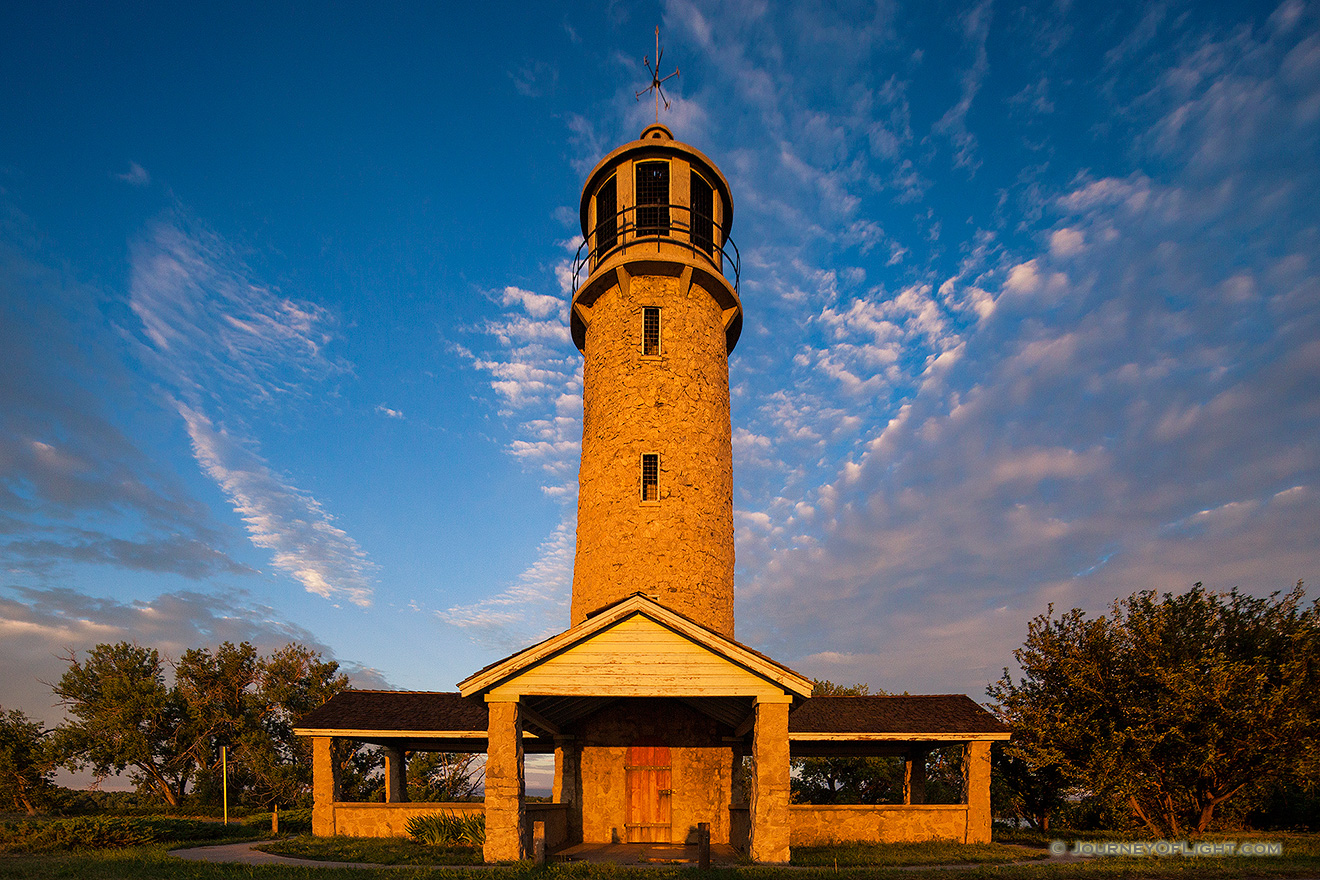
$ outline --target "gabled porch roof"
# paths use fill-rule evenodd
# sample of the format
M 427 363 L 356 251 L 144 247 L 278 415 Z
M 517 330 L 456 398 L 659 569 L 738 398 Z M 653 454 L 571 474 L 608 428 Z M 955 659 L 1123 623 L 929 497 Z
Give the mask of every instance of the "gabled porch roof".
M 747 646 L 726 638 L 638 593 L 604 608 L 576 626 L 487 667 L 459 683 L 461 695 L 503 700 L 525 695 L 567 698 L 616 698 L 654 696 L 703 699 L 730 697 L 797 701 L 811 696 L 812 681 Z

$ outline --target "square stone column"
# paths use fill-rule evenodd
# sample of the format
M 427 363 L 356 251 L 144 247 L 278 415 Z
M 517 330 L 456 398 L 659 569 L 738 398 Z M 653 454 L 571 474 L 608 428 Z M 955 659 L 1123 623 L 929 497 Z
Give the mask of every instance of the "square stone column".
M 904 785 L 904 805 L 923 804 L 925 800 L 925 793 L 927 750 L 916 747 L 910 747 L 905 760 Z
M 524 781 L 522 727 L 518 703 L 515 697 L 512 701 L 488 701 L 488 747 L 485 774 L 485 800 L 486 834 L 483 855 L 485 862 L 517 861 L 526 857 L 523 834 L 525 785 Z
M 382 751 L 385 762 L 385 802 L 390 803 L 398 803 L 407 802 L 406 775 L 406 764 L 403 750 L 391 747 L 383 747 Z
M 790 855 L 790 771 L 788 725 L 791 697 L 785 696 L 782 702 L 770 702 L 761 697 L 757 700 L 753 744 L 754 771 L 752 780 L 751 817 L 751 859 L 758 863 L 788 863 Z
M 583 838 L 581 759 L 581 748 L 573 736 L 555 737 L 555 770 L 552 802 L 566 805 L 567 837 L 569 843 L 581 843 Z
M 745 747 L 742 742 L 732 743 L 730 761 L 731 765 L 729 843 L 740 851 L 750 851 L 750 838 L 748 777 L 744 770 Z
M 964 747 L 964 787 L 967 806 L 967 843 L 990 843 L 992 818 L 990 800 L 991 758 L 991 743 L 982 741 L 966 743 Z
M 335 812 L 335 804 L 340 798 L 340 787 L 339 768 L 334 758 L 334 737 L 312 737 L 313 788 L 314 801 L 313 812 L 313 836 L 332 836 L 336 833 Z

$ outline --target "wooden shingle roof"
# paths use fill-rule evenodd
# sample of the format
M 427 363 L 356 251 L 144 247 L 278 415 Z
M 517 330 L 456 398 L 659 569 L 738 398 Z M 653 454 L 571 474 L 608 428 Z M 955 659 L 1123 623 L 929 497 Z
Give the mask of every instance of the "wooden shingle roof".
M 792 711 L 789 717 L 790 738 L 807 739 L 815 735 L 835 737 L 851 734 L 887 734 L 896 735 L 963 734 L 1004 735 L 1010 732 L 1009 728 L 964 694 L 947 695 L 861 696 L 817 696 L 809 699 Z
M 297 722 L 295 726 L 298 731 L 397 731 L 410 733 L 431 732 L 478 732 L 484 736 L 488 726 L 488 710 L 483 701 L 466 699 L 454 692 L 351 690 L 341 692 Z
M 858 696 L 817 696 L 806 700 L 789 715 L 789 733 L 792 740 L 836 740 L 941 736 L 945 737 L 1006 738 L 1011 729 L 965 695 Z M 308 735 L 392 734 L 485 737 L 489 713 L 483 701 L 451 692 L 345 690 L 297 722 L 296 731 Z

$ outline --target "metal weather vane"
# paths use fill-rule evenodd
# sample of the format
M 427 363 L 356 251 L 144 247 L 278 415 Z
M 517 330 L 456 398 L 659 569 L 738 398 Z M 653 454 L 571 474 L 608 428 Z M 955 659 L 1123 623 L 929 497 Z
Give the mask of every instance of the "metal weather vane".
M 641 96 L 649 92 L 654 92 L 656 121 L 658 124 L 660 104 L 662 101 L 666 110 L 670 109 L 670 103 L 663 93 L 662 84 L 672 78 L 680 75 L 680 71 L 676 68 L 672 74 L 661 78 L 659 73 L 663 50 L 659 43 L 659 28 L 658 25 L 655 29 L 656 47 L 656 60 L 653 68 L 649 58 L 645 55 L 643 60 L 644 64 L 652 76 L 652 82 L 647 88 L 635 93 L 636 99 L 640 101 Z

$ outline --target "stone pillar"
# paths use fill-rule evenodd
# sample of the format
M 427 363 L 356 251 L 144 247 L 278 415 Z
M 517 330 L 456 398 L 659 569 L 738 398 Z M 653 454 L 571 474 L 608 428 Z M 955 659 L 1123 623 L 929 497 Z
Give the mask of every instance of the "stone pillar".
M 391 747 L 383 747 L 382 751 L 385 761 L 385 802 L 390 803 L 401 803 L 408 801 L 406 783 L 406 763 L 403 750 Z
M 740 742 L 732 745 L 731 750 L 731 769 L 730 808 L 748 808 L 748 794 L 746 784 L 747 780 L 743 771 L 744 745 Z
M 964 786 L 967 809 L 967 843 L 989 843 L 991 839 L 991 826 L 992 820 L 990 800 L 991 762 L 991 743 L 983 742 L 967 742 L 964 747 Z
M 906 757 L 904 777 L 904 804 L 923 804 L 926 776 L 927 750 L 911 746 Z
M 314 806 L 313 811 L 313 835 L 318 836 L 332 836 L 336 833 L 335 812 L 335 804 L 340 798 L 339 768 L 334 758 L 334 739 L 330 737 L 319 737 L 312 737 L 313 781 Z
M 522 728 L 517 698 L 509 701 L 489 701 L 488 746 L 485 774 L 485 796 L 486 838 L 483 850 L 485 862 L 517 861 L 526 857 L 523 834 L 525 789 L 524 782 Z
M 754 770 L 752 784 L 751 817 L 751 860 L 758 863 L 788 863 L 790 855 L 790 773 L 788 719 L 791 698 L 785 696 L 782 702 L 768 702 L 761 698 L 757 699 L 753 746 Z
M 566 805 L 567 837 L 569 843 L 581 843 L 583 837 L 582 810 L 581 750 L 575 739 L 569 736 L 555 738 L 555 770 L 553 794 L 553 802 Z

